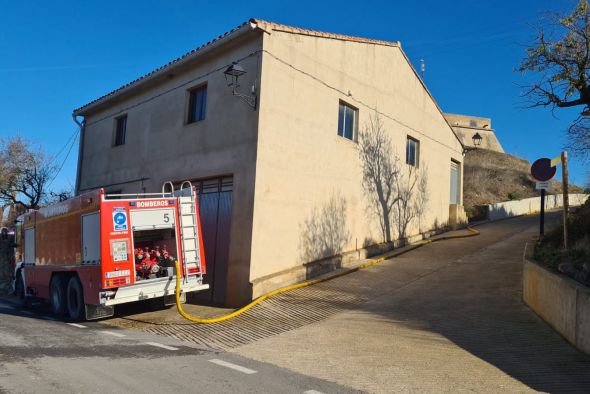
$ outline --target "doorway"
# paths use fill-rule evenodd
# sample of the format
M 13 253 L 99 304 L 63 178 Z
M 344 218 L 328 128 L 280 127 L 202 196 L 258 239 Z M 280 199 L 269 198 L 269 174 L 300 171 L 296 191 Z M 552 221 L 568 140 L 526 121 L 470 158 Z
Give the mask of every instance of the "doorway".
M 210 285 L 209 290 L 195 293 L 196 300 L 210 302 L 214 304 L 223 305 L 226 299 L 231 220 L 233 191 L 233 177 L 229 176 L 192 182 L 197 191 L 202 234 L 205 254 L 207 273 L 204 277 L 204 282 Z

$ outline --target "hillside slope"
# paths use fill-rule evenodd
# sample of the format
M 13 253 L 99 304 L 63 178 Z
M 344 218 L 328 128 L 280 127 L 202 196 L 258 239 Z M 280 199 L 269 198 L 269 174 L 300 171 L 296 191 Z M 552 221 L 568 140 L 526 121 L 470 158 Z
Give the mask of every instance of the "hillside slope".
M 540 196 L 540 191 L 535 190 L 535 182 L 530 175 L 530 163 L 513 155 L 480 149 L 467 152 L 464 159 L 464 205 L 469 217 L 477 216 L 478 212 L 476 206 L 512 200 Z M 562 193 L 562 182 L 552 181 L 552 186 L 547 192 L 553 194 Z M 579 193 L 583 192 L 581 188 L 570 184 L 570 193 Z

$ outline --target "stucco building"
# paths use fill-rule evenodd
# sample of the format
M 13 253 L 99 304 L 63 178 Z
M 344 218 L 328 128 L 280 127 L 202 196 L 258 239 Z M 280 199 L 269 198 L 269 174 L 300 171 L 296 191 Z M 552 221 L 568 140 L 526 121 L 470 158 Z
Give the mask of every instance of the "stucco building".
M 192 180 L 199 189 L 211 293 L 207 295 L 216 303 L 239 305 L 267 291 L 309 277 L 367 253 L 367 248 L 384 241 L 380 220 L 371 214 L 369 194 L 363 186 L 362 164 L 359 155 L 359 135 L 378 114 L 398 159 L 398 166 L 403 176 L 418 173 L 427 176 L 421 215 L 410 220 L 405 236 L 411 240 L 456 220 L 462 211 L 462 145 L 402 50 L 401 44 L 313 31 L 253 19 L 156 70 L 74 111 L 82 130 L 77 186 L 78 193 L 102 187 L 111 192 L 158 191 L 164 181 Z M 233 95 L 224 72 L 235 61 L 247 72 L 239 77 L 239 96 Z M 393 239 L 401 235 L 394 231 Z
M 503 153 L 505 152 L 501 145 L 492 126 L 491 118 L 478 117 L 465 115 L 445 113 L 444 115 L 448 122 L 453 128 L 458 137 L 460 138 L 464 146 L 469 147 L 474 147 L 473 136 L 477 133 L 482 137 L 481 144 L 478 148 L 491 150 Z

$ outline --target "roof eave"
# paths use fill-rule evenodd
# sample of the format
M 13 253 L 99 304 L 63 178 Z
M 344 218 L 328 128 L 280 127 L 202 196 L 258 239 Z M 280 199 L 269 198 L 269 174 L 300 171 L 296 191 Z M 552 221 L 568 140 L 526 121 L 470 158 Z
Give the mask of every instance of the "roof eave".
M 73 111 L 73 116 L 84 116 L 99 109 L 113 100 L 125 95 L 127 95 L 144 87 L 151 82 L 171 72 L 225 44 L 238 38 L 246 33 L 257 29 L 256 25 L 249 22 L 246 22 L 231 32 L 205 45 L 191 53 L 180 58 L 143 77 L 138 79 L 130 84 L 95 100 Z

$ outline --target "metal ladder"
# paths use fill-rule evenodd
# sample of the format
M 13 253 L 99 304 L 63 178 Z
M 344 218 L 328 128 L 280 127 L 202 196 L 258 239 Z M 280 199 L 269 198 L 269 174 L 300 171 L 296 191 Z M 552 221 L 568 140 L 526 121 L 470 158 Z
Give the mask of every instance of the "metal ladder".
M 203 277 L 200 256 L 200 247 L 196 211 L 196 196 L 195 191 L 190 181 L 184 181 L 175 195 L 178 195 L 179 207 L 180 229 L 180 236 L 182 244 L 182 254 L 184 265 L 184 274 L 185 281 L 188 281 L 189 273 L 189 268 L 197 268 L 199 273 L 198 280 L 202 283 Z

